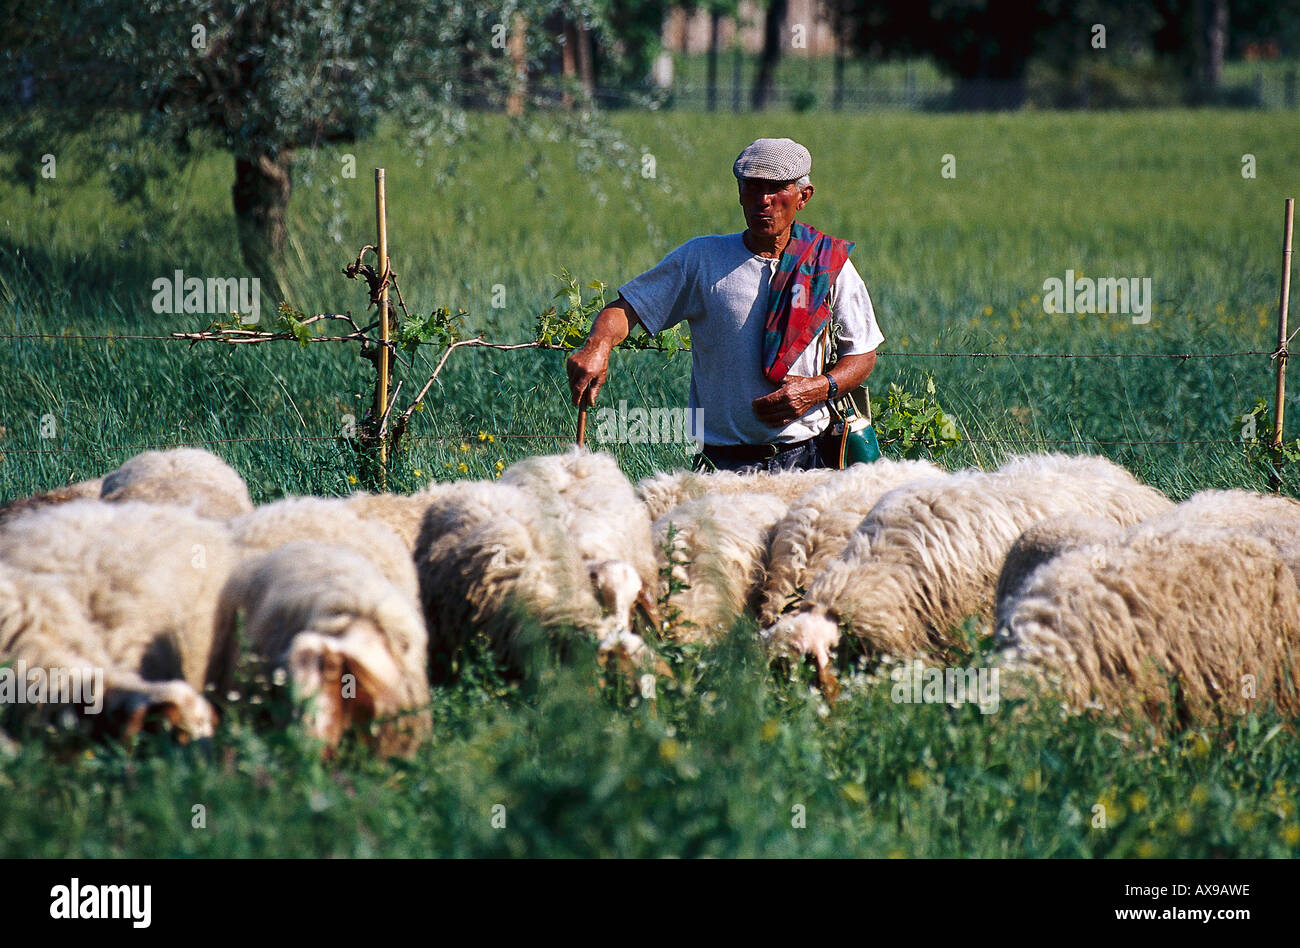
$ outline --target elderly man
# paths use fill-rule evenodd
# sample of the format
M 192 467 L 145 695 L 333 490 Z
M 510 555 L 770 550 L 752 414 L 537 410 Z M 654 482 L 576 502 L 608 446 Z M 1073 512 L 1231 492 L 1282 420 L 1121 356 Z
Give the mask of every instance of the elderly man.
M 877 347 L 882 341 L 866 286 L 847 256 L 855 244 L 826 235 L 794 219 L 812 197 L 810 152 L 791 139 L 758 139 L 741 152 L 733 166 L 747 228 L 741 233 L 695 237 L 673 251 L 656 266 L 621 287 L 619 298 L 599 313 L 585 345 L 568 359 L 567 369 L 574 405 L 592 405 L 607 375 L 610 352 L 638 322 L 652 335 L 685 319 L 689 323 L 692 348 L 691 418 L 701 417 L 703 430 L 691 433 L 704 444 L 694 466 L 743 471 L 826 467 L 819 439 L 831 421 L 828 402 L 862 384 L 874 367 Z M 839 328 L 835 345 L 838 360 L 825 372 L 826 326 L 832 311 Z

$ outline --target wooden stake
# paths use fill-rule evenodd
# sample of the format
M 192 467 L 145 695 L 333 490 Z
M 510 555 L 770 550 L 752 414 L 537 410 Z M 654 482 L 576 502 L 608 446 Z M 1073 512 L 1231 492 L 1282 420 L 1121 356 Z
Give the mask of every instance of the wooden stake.
M 1287 360 L 1286 346 L 1288 339 L 1288 309 L 1290 282 L 1294 209 L 1294 198 L 1289 198 L 1285 200 L 1282 278 L 1279 304 L 1277 373 L 1275 403 L 1275 421 L 1272 444 L 1275 451 L 1274 473 L 1271 479 L 1274 491 L 1280 489 L 1280 475 L 1278 471 L 1283 434 L 1284 420 L 1285 374 Z
M 377 250 L 381 280 L 381 287 L 379 295 L 379 314 L 381 338 L 384 345 L 378 361 L 379 378 L 374 418 L 381 419 L 388 408 L 389 372 L 389 354 L 388 345 L 390 334 L 388 301 L 389 293 L 387 286 L 389 267 L 386 214 L 385 169 L 378 167 L 375 172 L 377 235 Z M 381 438 L 379 448 L 381 465 L 387 465 L 387 441 Z

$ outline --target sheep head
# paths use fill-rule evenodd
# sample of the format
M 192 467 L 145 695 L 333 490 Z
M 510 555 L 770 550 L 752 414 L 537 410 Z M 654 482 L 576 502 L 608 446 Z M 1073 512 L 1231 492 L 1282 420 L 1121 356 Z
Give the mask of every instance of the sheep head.
M 840 643 L 840 631 L 836 619 L 827 613 L 810 607 L 806 607 L 796 612 L 785 616 L 760 634 L 774 656 L 791 658 L 811 657 L 816 665 L 819 681 L 828 700 L 834 701 L 839 691 L 839 684 L 831 664 L 831 650 Z
M 296 699 L 310 701 L 301 723 L 308 734 L 324 742 L 328 756 L 347 730 L 356 726 L 368 735 L 371 721 L 403 711 L 401 673 L 379 629 L 369 619 L 357 618 L 339 635 L 325 635 L 310 629 L 294 636 L 285 661 Z
M 143 732 L 155 733 L 163 727 L 170 727 L 180 742 L 213 737 L 218 716 L 209 702 L 186 682 L 177 680 L 145 684 L 141 687 L 109 688 L 105 697 L 105 728 L 129 739 Z

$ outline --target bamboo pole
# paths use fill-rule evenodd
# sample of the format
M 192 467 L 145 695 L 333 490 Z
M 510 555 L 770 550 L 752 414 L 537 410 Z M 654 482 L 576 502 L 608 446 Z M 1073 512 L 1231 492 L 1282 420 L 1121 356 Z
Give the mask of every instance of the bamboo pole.
M 374 416 L 377 420 L 383 418 L 388 406 L 389 376 L 389 344 L 390 334 L 388 302 L 389 298 L 388 283 L 389 264 L 386 215 L 385 169 L 376 167 L 375 174 L 377 235 L 377 251 L 381 281 L 378 306 L 381 338 L 383 346 L 378 363 L 379 377 Z M 379 451 L 381 465 L 387 465 L 387 443 L 381 436 Z
M 1280 474 L 1278 470 L 1283 437 L 1284 419 L 1285 375 L 1287 361 L 1288 321 L 1288 308 L 1290 284 L 1294 207 L 1294 197 L 1285 200 L 1283 245 L 1282 276 L 1279 305 L 1277 367 L 1275 402 L 1275 421 L 1272 443 L 1275 454 L 1274 473 L 1271 479 L 1274 491 L 1280 489 Z

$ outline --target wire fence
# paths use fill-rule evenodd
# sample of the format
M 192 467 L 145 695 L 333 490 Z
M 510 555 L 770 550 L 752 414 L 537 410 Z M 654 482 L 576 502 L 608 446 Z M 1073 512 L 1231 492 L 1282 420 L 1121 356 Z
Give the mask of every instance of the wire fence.
M 1008 358 L 1031 359 L 1218 359 L 1265 356 L 1276 357 L 1277 351 L 1245 350 L 1226 352 L 969 352 L 890 350 L 878 350 L 880 355 L 904 358 Z M 1243 440 L 1232 438 L 1174 439 L 1000 438 L 982 438 L 963 434 L 962 440 L 970 444 L 1106 447 L 1243 445 Z M 143 443 L 117 446 L 104 449 L 118 452 L 255 443 L 327 442 L 345 440 L 343 433 L 319 434 L 298 434 Z M 196 343 L 202 341 L 223 341 L 213 336 L 200 333 L 150 334 L 116 333 L 81 334 L 63 333 L 0 333 L 0 340 L 102 341 L 152 341 Z M 573 440 L 572 433 L 511 432 L 493 435 L 495 439 L 512 440 L 561 441 Z M 478 439 L 475 431 L 443 434 L 407 435 L 405 440 L 416 442 L 469 442 Z M 536 341 L 517 343 L 490 343 L 483 341 L 480 347 L 504 350 L 535 349 L 570 351 L 568 347 Z M 49 447 L 45 448 L 0 448 L 0 457 L 9 454 L 39 455 L 71 453 L 85 449 L 78 447 Z M 251 342 L 300 342 L 294 336 L 283 333 L 266 333 Z M 347 342 L 356 340 L 350 337 L 314 337 L 311 342 Z M 448 348 L 445 342 L 421 341 L 416 345 Z

